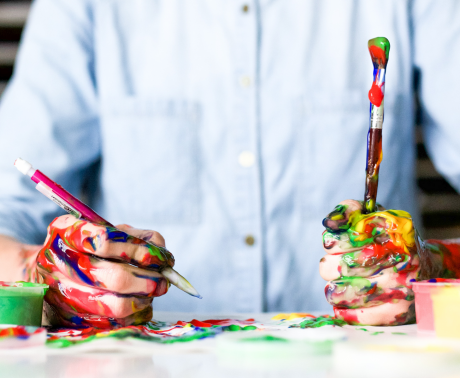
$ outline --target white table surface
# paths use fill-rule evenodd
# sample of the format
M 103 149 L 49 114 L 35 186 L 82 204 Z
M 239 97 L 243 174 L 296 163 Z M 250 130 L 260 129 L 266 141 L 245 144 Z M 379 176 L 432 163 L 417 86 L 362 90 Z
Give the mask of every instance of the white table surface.
M 342 342 L 342 355 L 338 358 L 336 354 L 320 357 L 308 357 L 287 361 L 278 361 L 272 358 L 251 365 L 239 358 L 222 360 L 217 351 L 216 338 L 166 345 L 151 343 L 140 343 L 139 347 L 125 347 L 122 340 L 104 339 L 101 344 L 89 343 L 83 348 L 74 347 L 54 350 L 44 348 L 19 351 L 0 350 L 0 378 L 74 378 L 78 377 L 91 378 L 142 378 L 153 377 L 157 378 L 216 377 L 321 377 L 327 378 L 358 377 L 419 378 L 429 377 L 452 378 L 460 378 L 460 340 L 454 341 L 436 339 L 418 334 L 416 325 L 393 327 L 368 327 L 346 326 L 342 328 L 334 327 L 334 330 L 343 330 L 348 340 Z M 443 353 L 413 353 L 397 354 L 395 359 L 395 348 L 401 345 L 420 345 L 427 342 L 442 345 L 453 345 L 458 348 L 459 354 L 453 354 L 455 367 L 445 368 L 446 364 L 438 361 L 439 369 L 429 361 L 435 354 L 437 359 Z M 226 318 L 237 319 L 254 318 L 258 321 L 268 321 L 274 314 L 226 314 L 222 315 L 160 312 L 154 312 L 154 319 L 169 322 Z M 381 344 L 390 351 L 375 351 L 375 345 Z M 353 352 L 363 345 L 365 352 Z M 350 352 L 350 356 L 344 355 L 343 351 Z M 384 334 L 371 335 L 376 331 Z M 367 331 L 358 329 L 364 327 Z

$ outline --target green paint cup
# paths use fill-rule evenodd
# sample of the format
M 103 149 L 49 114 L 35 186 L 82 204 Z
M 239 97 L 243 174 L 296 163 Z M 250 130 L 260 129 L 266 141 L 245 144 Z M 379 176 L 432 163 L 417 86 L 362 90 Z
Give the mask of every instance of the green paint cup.
M 43 298 L 48 288 L 47 284 L 38 284 L 26 282 L 4 282 L 0 281 L 0 324 L 5 324 L 31 326 L 41 326 L 43 306 Z

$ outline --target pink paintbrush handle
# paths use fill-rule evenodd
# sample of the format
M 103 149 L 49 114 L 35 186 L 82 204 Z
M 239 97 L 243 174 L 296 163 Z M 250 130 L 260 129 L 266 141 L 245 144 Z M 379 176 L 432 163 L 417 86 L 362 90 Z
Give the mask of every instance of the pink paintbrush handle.
M 30 177 L 34 182 L 38 184 L 41 182 L 49 187 L 56 195 L 64 200 L 73 207 L 79 212 L 81 213 L 82 217 L 91 222 L 99 224 L 104 226 L 108 226 L 113 227 L 113 225 L 100 216 L 88 206 L 76 198 L 71 194 L 59 185 L 54 182 L 40 171 L 36 170 L 34 174 Z

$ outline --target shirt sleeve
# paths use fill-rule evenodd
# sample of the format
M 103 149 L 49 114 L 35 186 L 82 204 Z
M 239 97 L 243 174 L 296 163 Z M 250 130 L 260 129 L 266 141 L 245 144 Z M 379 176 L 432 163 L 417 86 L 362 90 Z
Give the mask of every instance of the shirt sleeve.
M 419 92 L 422 109 L 422 123 L 424 134 L 424 140 L 429 154 L 437 169 L 456 190 L 460 192 L 460 133 L 459 128 L 460 90 L 460 76 L 458 72 L 460 65 L 460 3 L 456 0 L 448 0 L 440 2 L 436 0 L 414 0 L 413 5 L 413 40 L 414 64 L 421 71 Z
M 71 192 L 78 195 L 88 167 L 99 159 L 100 153 L 99 121 L 97 111 L 91 4 L 86 0 L 71 1 L 65 0 L 37 0 L 33 4 L 20 46 L 13 76 L 0 102 L 0 234 L 8 235 L 29 243 L 43 243 L 49 222 L 55 217 L 63 213 L 60 208 L 34 189 L 34 183 L 14 168 L 14 162 L 17 157 L 23 158 Z

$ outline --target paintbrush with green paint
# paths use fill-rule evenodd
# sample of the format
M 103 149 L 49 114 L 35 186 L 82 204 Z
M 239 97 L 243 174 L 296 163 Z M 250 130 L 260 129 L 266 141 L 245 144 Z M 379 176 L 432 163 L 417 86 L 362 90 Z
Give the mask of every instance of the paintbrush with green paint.
M 378 37 L 369 40 L 368 46 L 373 65 L 373 81 L 371 89 L 369 90 L 370 110 L 370 122 L 367 143 L 367 151 L 366 180 L 363 213 L 370 213 L 376 210 L 376 202 L 379 174 L 379 170 L 382 159 L 382 129 L 384 117 L 384 98 L 385 76 L 389 56 L 390 44 L 387 38 L 383 37 Z

